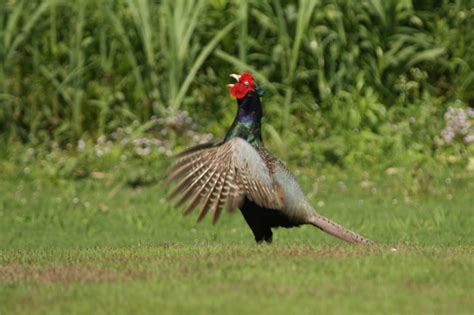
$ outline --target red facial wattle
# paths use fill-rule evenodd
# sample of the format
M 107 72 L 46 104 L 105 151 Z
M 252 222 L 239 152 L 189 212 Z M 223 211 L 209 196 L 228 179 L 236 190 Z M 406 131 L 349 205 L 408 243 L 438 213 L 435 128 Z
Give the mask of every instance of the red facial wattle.
M 255 91 L 255 82 L 253 77 L 250 73 L 246 72 L 244 72 L 239 78 L 239 82 L 236 83 L 231 86 L 230 91 L 232 96 L 238 99 L 242 99 L 243 98 L 251 91 Z
M 250 86 L 254 86 L 255 82 L 253 77 L 250 73 L 246 72 L 244 72 L 240 77 L 239 82 L 250 85 Z

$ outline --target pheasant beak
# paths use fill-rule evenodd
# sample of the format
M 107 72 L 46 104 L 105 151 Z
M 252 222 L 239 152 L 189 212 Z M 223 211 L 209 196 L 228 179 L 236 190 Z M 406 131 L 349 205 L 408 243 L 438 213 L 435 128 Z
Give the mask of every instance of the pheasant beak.
M 234 78 L 238 83 L 240 80 L 241 75 L 236 74 L 232 74 L 231 73 L 230 77 Z

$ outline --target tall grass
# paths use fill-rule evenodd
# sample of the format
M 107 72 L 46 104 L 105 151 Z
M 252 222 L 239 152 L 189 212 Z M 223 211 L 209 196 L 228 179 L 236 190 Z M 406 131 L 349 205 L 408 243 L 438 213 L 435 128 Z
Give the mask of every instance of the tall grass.
M 429 111 L 441 125 L 444 108 L 456 100 L 470 106 L 474 105 L 474 32 L 474 6 L 472 1 L 440 1 L 436 4 L 424 1 L 367 0 L 363 1 L 326 0 L 316 1 L 239 1 L 227 2 L 212 0 L 175 1 L 125 0 L 78 1 L 46 0 L 42 1 L 8 0 L 0 5 L 0 130 L 6 137 L 28 141 L 53 140 L 63 144 L 83 137 L 106 134 L 133 121 L 144 122 L 155 116 L 162 117 L 175 114 L 182 109 L 191 110 L 194 117 L 203 120 L 212 111 L 219 115 L 223 110 L 219 104 L 229 100 L 224 87 L 229 73 L 246 70 L 254 73 L 258 82 L 267 90 L 268 102 L 278 106 L 268 106 L 267 112 L 271 119 L 265 130 L 274 143 L 284 146 L 285 139 L 304 134 L 311 128 L 320 140 L 328 139 L 338 129 L 340 134 L 357 129 L 379 134 L 404 117 L 420 116 Z M 430 110 L 427 104 L 441 104 Z M 403 140 L 402 146 L 410 145 L 408 140 Z M 344 136 L 345 147 L 350 136 Z M 203 108 L 195 104 L 210 104 Z
M 47 136 L 44 131 L 57 140 L 77 139 L 87 132 L 103 134 L 111 130 L 107 127 L 125 124 L 129 120 L 147 121 L 152 115 L 163 116 L 179 110 L 192 82 L 203 64 L 223 38 L 235 27 L 236 21 L 231 21 L 215 32 L 203 27 L 207 6 L 207 1 L 163 1 L 159 4 L 145 0 L 110 1 L 106 0 L 98 2 L 88 0 L 76 2 L 50 1 L 27 2 L 23 1 L 12 1 L 1 7 L 1 34 L 2 42 L 0 78 L 2 107 L 2 127 L 15 137 L 19 136 L 28 139 Z

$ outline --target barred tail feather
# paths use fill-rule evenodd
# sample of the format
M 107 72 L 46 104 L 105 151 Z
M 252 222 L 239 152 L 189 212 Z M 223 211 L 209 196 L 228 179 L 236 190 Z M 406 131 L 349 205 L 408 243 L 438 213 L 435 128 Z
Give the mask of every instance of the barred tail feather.
M 344 227 L 325 217 L 318 214 L 314 214 L 310 220 L 310 224 L 315 226 L 327 233 L 349 243 L 356 244 L 360 244 L 369 245 L 374 243 L 368 239 Z

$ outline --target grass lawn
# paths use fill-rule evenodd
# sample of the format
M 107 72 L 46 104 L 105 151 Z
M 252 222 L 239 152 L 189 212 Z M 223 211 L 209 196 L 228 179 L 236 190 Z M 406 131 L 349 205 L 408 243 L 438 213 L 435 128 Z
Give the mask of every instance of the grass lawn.
M 319 184 L 317 196 L 310 198 L 321 213 L 380 243 L 378 247 L 371 248 L 346 245 L 310 226 L 287 230 L 281 229 L 274 231 L 274 245 L 255 246 L 251 232 L 240 214 L 223 215 L 218 225 L 211 225 L 210 218 L 199 224 L 195 224 L 195 214 L 185 219 L 163 199 L 164 193 L 160 184 L 132 189 L 111 179 L 94 179 L 72 180 L 49 176 L 41 170 L 25 170 L 6 161 L 0 162 L 0 314 L 211 314 L 316 314 L 368 314 L 405 313 L 472 314 L 474 307 L 474 282 L 472 278 L 474 267 L 474 182 L 472 174 L 461 174 L 444 179 L 435 184 L 434 193 L 408 196 L 391 181 L 360 185 L 358 181 L 327 181 Z M 314 191 L 313 179 L 307 175 L 300 178 L 305 191 Z

